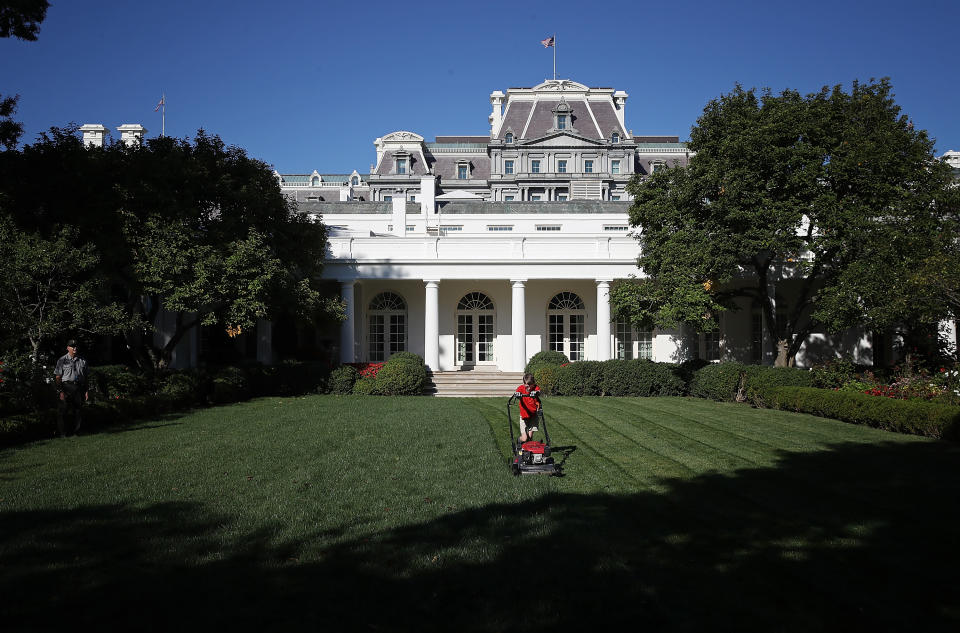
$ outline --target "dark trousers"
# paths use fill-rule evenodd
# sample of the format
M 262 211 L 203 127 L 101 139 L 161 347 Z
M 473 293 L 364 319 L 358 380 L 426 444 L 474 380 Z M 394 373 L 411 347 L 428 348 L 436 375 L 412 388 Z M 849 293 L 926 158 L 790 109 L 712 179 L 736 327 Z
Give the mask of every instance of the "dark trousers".
M 66 436 L 65 421 L 65 415 L 71 410 L 74 421 L 72 432 L 74 434 L 78 433 L 81 425 L 81 407 L 83 403 L 84 389 L 80 384 L 73 382 L 62 382 L 62 389 L 63 399 L 58 398 L 57 424 L 60 436 Z

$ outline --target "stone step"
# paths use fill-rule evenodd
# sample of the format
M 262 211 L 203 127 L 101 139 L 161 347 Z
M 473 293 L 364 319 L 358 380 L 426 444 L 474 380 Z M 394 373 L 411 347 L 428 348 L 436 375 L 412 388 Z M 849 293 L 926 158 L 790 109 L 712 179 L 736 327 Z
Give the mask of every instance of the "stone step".
M 428 373 L 428 383 L 424 390 L 424 395 L 439 397 L 498 397 L 509 398 L 513 393 L 515 389 L 522 381 L 522 372 L 496 372 L 488 370 L 484 371 L 456 371 Z

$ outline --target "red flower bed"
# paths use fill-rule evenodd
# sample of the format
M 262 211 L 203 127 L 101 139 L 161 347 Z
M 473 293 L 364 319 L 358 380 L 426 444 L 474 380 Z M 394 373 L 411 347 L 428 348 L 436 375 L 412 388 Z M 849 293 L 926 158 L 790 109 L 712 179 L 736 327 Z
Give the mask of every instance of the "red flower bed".
M 360 378 L 374 378 L 380 370 L 386 363 L 384 362 L 367 362 L 365 363 L 344 363 L 353 367 L 358 371 Z

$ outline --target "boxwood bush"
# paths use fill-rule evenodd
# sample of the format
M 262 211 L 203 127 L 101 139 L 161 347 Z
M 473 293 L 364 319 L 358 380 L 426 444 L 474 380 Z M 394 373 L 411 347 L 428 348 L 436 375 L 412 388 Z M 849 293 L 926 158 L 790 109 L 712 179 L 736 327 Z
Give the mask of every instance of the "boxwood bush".
M 218 369 L 213 375 L 211 392 L 209 397 L 213 404 L 222 404 L 244 400 L 250 397 L 248 376 L 241 368 L 226 366 Z
M 379 395 L 422 395 L 427 378 L 426 371 L 422 358 L 414 354 L 394 354 L 379 371 L 374 379 L 373 393 Z
M 639 359 L 637 360 L 611 360 L 602 362 L 602 395 L 643 397 L 654 396 L 682 396 L 686 390 L 686 384 L 679 374 L 677 365 L 669 363 L 659 363 L 649 360 Z
M 540 387 L 544 394 L 551 395 L 556 395 L 556 384 L 559 373 L 562 368 L 560 364 L 546 363 L 540 363 L 535 365 L 529 366 L 526 373 L 532 373 L 538 386 Z
M 952 405 L 916 400 L 902 400 L 856 393 L 808 387 L 795 387 L 787 386 L 770 388 L 766 394 L 768 406 L 780 409 L 822 416 L 881 429 L 943 439 L 960 440 L 960 407 Z
M 562 352 L 546 350 L 535 353 L 528 362 L 524 370 L 525 373 L 533 373 L 533 369 L 537 366 L 545 364 L 560 365 L 566 364 L 570 362 L 569 360 Z
M 809 370 L 793 367 L 776 367 L 756 365 L 745 365 L 744 369 L 745 379 L 745 391 L 744 395 L 747 401 L 758 407 L 766 407 L 767 393 L 774 388 L 783 386 L 814 387 L 815 377 Z
M 556 395 L 571 396 L 590 396 L 601 395 L 603 379 L 603 363 L 596 361 L 580 361 L 559 367 L 556 377 L 555 389 Z
M 707 365 L 693 372 L 689 387 L 689 392 L 691 396 L 721 401 L 734 401 L 741 384 L 741 379 L 744 372 L 744 365 L 736 362 L 727 362 Z
M 359 378 L 359 374 L 355 368 L 348 365 L 344 365 L 333 370 L 329 377 L 328 388 L 330 393 L 343 395 L 351 393 L 355 384 Z

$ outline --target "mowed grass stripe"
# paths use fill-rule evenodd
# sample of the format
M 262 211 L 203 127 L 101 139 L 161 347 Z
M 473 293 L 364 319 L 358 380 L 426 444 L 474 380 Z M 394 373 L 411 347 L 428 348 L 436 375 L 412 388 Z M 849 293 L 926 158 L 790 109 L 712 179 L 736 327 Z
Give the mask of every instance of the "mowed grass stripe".
M 772 439 L 784 450 L 808 451 L 836 441 L 848 441 L 862 443 L 884 438 L 885 432 L 825 418 L 791 412 L 768 409 L 756 409 L 740 403 L 721 402 L 692 398 L 653 398 L 654 405 L 675 416 L 697 420 L 722 418 L 736 430 L 747 432 L 755 431 L 763 423 L 763 434 Z M 734 415 L 725 416 L 726 411 Z
M 768 466 L 775 462 L 775 449 L 780 448 L 773 444 L 756 442 L 748 437 L 694 418 L 677 416 L 656 406 L 658 399 L 636 399 L 606 398 L 600 403 L 603 407 L 621 414 L 627 423 L 638 426 L 645 424 L 654 426 L 668 433 L 676 433 L 681 439 L 682 446 L 687 440 L 722 451 L 731 457 L 729 465 L 733 468 L 744 466 Z
M 576 418 L 577 429 L 583 429 L 584 440 L 594 445 L 607 454 L 616 458 L 618 462 L 633 469 L 639 469 L 655 479 L 670 477 L 685 478 L 692 476 L 698 471 L 700 464 L 693 466 L 684 459 L 678 457 L 674 448 L 651 434 L 640 432 L 634 427 L 625 425 L 617 429 L 587 409 L 586 403 L 577 399 L 566 399 L 562 401 L 550 401 L 551 412 L 559 409 L 561 413 L 558 417 L 564 418 L 562 412 L 567 411 L 568 424 L 573 424 Z

